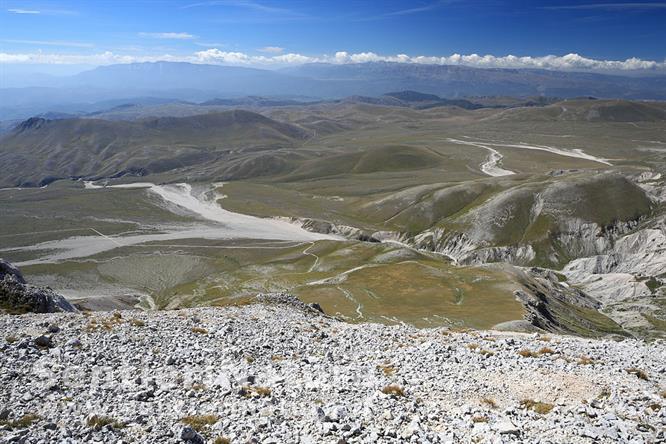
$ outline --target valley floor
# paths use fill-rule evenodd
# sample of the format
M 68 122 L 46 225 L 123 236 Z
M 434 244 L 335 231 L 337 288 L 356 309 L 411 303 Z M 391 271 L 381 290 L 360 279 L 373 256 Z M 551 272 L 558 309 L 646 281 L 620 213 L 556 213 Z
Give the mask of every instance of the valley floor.
M 666 423 L 666 343 L 661 339 L 649 343 L 632 339 L 617 341 L 483 331 L 415 328 L 403 325 L 351 324 L 332 319 L 290 297 L 272 294 L 255 303 L 237 307 L 189 309 L 153 312 L 136 311 L 7 316 L 0 317 L 0 442 L 141 442 L 145 443 L 208 442 L 314 443 L 409 442 L 465 442 L 636 443 L 663 442 Z

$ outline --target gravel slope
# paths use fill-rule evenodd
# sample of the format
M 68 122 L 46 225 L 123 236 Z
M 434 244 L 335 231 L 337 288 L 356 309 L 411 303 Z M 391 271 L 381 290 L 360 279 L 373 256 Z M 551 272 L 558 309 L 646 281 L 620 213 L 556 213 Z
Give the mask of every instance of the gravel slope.
M 544 337 L 489 331 L 456 332 L 443 329 L 419 330 L 405 326 L 340 323 L 286 296 L 269 296 L 261 303 L 240 307 L 192 309 L 158 312 L 32 314 L 0 317 L 0 442 L 50 443 L 117 442 L 165 443 L 188 442 L 332 443 L 355 442 L 529 442 L 534 443 L 655 442 L 666 439 L 666 342 L 592 340 L 558 336 Z M 523 357 L 520 353 L 535 352 L 535 357 Z M 627 373 L 633 367 L 646 374 Z

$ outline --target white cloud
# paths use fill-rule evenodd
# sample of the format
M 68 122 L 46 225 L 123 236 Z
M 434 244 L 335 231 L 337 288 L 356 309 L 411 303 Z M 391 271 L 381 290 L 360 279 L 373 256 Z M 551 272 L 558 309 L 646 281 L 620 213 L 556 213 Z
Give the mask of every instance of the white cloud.
M 8 43 L 21 44 L 34 45 L 41 46 L 39 45 L 48 46 L 74 47 L 83 48 L 90 48 L 94 46 L 94 45 L 90 43 L 69 41 L 51 40 L 29 40 L 7 39 L 1 39 L 0 41 Z
M 162 39 L 189 40 L 197 37 L 189 33 L 181 32 L 140 32 L 138 36 L 143 37 Z
M 559 10 L 564 10 L 568 9 L 577 10 L 613 10 L 617 11 L 630 10 L 643 10 L 662 9 L 666 9 L 666 2 L 635 2 L 633 3 L 599 3 L 581 4 L 550 6 L 543 7 L 544 9 Z
M 10 8 L 6 11 L 13 14 L 34 15 L 77 15 L 79 12 L 71 10 L 53 9 L 32 9 L 14 8 Z
M 58 65 L 75 64 L 104 65 L 128 63 L 163 61 L 183 61 L 181 57 L 177 57 L 166 54 L 157 56 L 135 56 L 115 54 L 109 51 L 96 54 L 50 54 L 41 52 L 25 54 L 16 54 L 0 53 L 0 63 L 44 64 L 54 64 Z
M 284 54 L 272 57 L 270 60 L 275 63 L 289 65 L 296 65 L 315 62 L 319 60 L 310 57 L 298 54 L 293 53 Z
M 201 63 L 216 63 L 239 64 L 249 64 L 252 60 L 252 58 L 246 54 L 241 52 L 233 52 L 221 51 L 215 47 L 207 50 L 195 52 L 194 56 L 195 60 Z
M 283 52 L 284 48 L 276 46 L 265 46 L 267 47 L 260 48 L 258 51 L 266 53 L 279 54 Z
M 25 14 L 34 15 L 39 14 L 42 12 L 38 10 L 32 10 L 16 8 L 10 8 L 12 9 L 7 9 L 7 11 L 16 14 Z
M 650 70 L 666 72 L 666 61 L 657 61 L 634 58 L 623 60 L 603 60 L 587 58 L 574 53 L 561 56 L 550 55 L 537 57 L 508 55 L 504 56 L 470 54 L 468 55 L 454 54 L 446 56 L 412 56 L 404 54 L 388 55 L 380 55 L 373 52 L 350 53 L 345 51 L 340 51 L 332 55 L 310 56 L 294 53 L 267 55 L 252 55 L 237 51 L 223 51 L 218 48 L 211 48 L 184 55 L 137 55 L 117 54 L 109 51 L 96 54 L 64 54 L 39 52 L 29 53 L 0 53 L 0 63 L 35 63 L 104 65 L 108 64 L 159 61 L 180 61 L 193 63 L 224 64 L 247 66 L 283 66 L 317 62 L 340 64 L 372 62 L 384 62 L 465 66 L 484 68 L 520 68 L 606 72 Z

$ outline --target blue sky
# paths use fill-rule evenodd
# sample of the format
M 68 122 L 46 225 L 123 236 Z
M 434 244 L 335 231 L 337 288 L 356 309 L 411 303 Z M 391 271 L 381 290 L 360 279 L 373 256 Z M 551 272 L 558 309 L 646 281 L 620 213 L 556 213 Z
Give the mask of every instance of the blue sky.
M 622 61 L 635 58 L 655 64 L 633 62 L 622 65 L 608 65 L 609 69 L 642 68 L 663 69 L 666 52 L 666 2 L 632 2 L 552 0 L 547 1 L 455 0 L 339 0 L 335 1 L 297 0 L 138 0 L 40 1 L 0 0 L 0 61 L 4 64 L 52 64 L 91 65 L 120 62 L 168 60 L 272 66 L 313 61 L 353 62 L 380 59 L 403 61 L 476 64 L 482 66 L 527 66 L 543 64 L 547 68 L 605 69 L 604 61 Z M 524 59 L 506 59 L 510 54 Z M 471 57 L 451 58 L 455 54 Z

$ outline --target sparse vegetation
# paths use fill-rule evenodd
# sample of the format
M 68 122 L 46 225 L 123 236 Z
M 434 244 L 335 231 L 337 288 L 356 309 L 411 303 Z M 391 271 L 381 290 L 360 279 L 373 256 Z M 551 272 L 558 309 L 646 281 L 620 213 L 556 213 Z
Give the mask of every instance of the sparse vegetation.
M 396 384 L 391 384 L 386 386 L 381 390 L 384 394 L 396 397 L 402 397 L 406 396 L 404 389 L 400 386 Z
M 396 371 L 395 367 L 393 365 L 389 364 L 381 364 L 376 367 L 386 376 L 389 377 L 394 375 Z
M 652 410 L 653 411 L 660 411 L 662 407 L 662 405 L 658 403 L 654 402 L 648 405 L 648 408 Z
M 495 400 L 491 398 L 487 397 L 481 399 L 481 403 L 493 409 L 497 408 L 498 406 Z
M 0 420 L 0 426 L 5 426 L 11 429 L 24 429 L 28 428 L 41 419 L 38 415 L 30 413 L 24 415 L 17 419 L 11 420 Z
M 525 399 L 520 402 L 520 406 L 525 409 L 530 410 L 542 415 L 547 414 L 554 408 L 553 404 L 537 401 L 530 399 Z
M 143 327 L 145 326 L 145 322 L 142 320 L 135 318 L 133 318 L 129 321 L 132 326 L 139 327 Z
M 548 347 L 542 347 L 538 352 L 539 355 L 552 355 L 557 353 L 552 349 Z
M 256 397 L 269 397 L 272 395 L 272 391 L 269 387 L 259 386 L 243 386 L 239 392 L 240 395 L 247 398 Z
M 271 396 L 272 392 L 271 388 L 260 386 L 254 388 L 254 392 L 260 397 L 267 397 Z
M 95 430 L 99 430 L 108 425 L 112 426 L 115 429 L 120 429 L 124 427 L 124 424 L 113 418 L 108 416 L 96 415 L 91 415 L 87 420 L 87 425 Z
M 91 317 L 89 321 L 84 330 L 89 333 L 96 332 L 102 330 L 108 331 L 112 331 L 115 327 L 123 322 L 122 316 L 120 312 L 114 312 L 112 315 L 99 321 L 95 318 Z
M 518 351 L 518 353 L 519 355 L 526 358 L 531 358 L 538 357 L 538 354 L 534 352 L 527 349 L 522 349 Z
M 593 359 L 587 356 L 582 356 L 578 359 L 577 363 L 580 365 L 592 365 L 596 363 L 597 362 Z
M 633 367 L 631 368 L 624 369 L 627 373 L 635 375 L 637 377 L 642 380 L 648 381 L 650 379 L 649 378 L 648 374 L 644 371 L 638 368 Z
M 610 389 L 608 387 L 604 387 L 599 394 L 597 398 L 600 399 L 608 399 L 611 395 L 612 394 Z
M 198 432 L 202 433 L 206 432 L 209 427 L 217 422 L 220 418 L 216 415 L 209 414 L 207 415 L 197 415 L 187 416 L 182 418 L 180 422 L 191 427 Z

